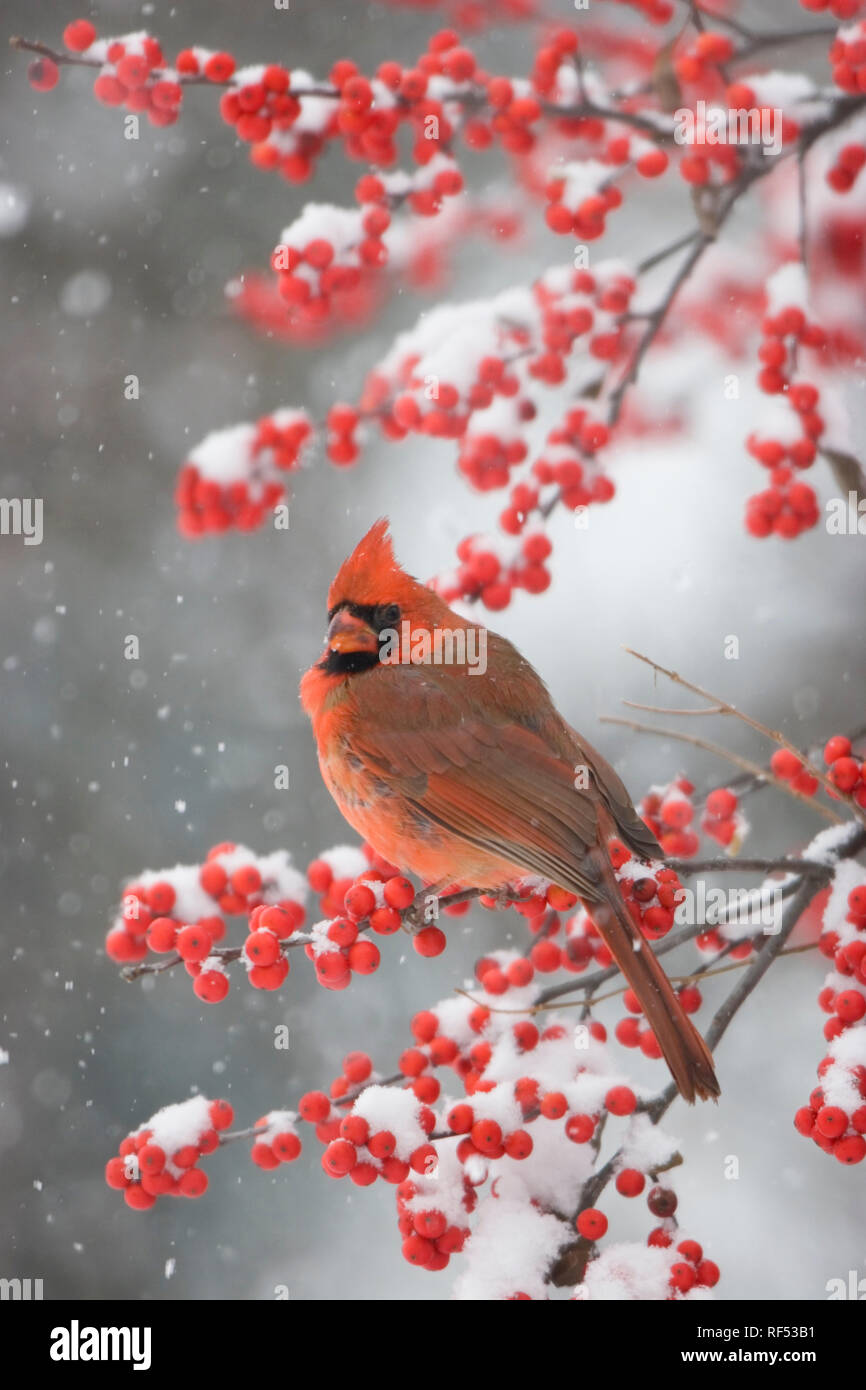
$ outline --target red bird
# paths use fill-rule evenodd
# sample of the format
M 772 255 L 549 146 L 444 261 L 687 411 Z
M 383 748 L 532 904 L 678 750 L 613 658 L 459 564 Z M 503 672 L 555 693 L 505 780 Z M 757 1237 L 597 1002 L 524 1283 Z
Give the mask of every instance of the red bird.
M 439 596 L 406 573 L 395 560 L 386 519 L 373 526 L 341 568 L 330 589 L 327 646 L 322 658 L 302 677 L 301 702 L 312 721 L 323 779 L 346 819 L 384 858 L 428 884 L 501 890 L 530 875 L 539 875 L 580 897 L 638 999 L 682 1096 L 690 1102 L 720 1095 L 711 1054 L 684 1011 L 655 955 L 632 921 L 605 850 L 606 841 L 617 835 L 642 860 L 663 859 L 661 847 L 638 815 L 620 778 L 603 758 L 561 718 L 538 674 L 506 639 L 456 615 Z M 432 644 L 435 634 L 449 633 L 475 654 L 476 664 L 412 663 L 411 643 Z M 486 671 L 476 657 L 486 642 Z

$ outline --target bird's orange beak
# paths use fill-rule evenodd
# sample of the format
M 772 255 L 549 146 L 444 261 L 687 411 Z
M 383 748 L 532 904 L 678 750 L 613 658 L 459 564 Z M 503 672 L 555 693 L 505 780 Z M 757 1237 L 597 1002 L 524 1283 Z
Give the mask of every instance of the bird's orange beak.
M 345 608 L 340 608 L 330 622 L 327 637 L 327 645 L 329 650 L 343 653 L 360 651 L 378 653 L 379 649 L 379 636 L 369 625 Z

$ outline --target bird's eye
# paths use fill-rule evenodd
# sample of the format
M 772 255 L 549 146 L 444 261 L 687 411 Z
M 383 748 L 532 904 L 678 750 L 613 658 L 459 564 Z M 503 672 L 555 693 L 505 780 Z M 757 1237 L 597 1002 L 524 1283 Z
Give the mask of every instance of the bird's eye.
M 378 620 L 380 628 L 394 627 L 400 620 L 400 607 L 396 604 L 390 604 L 381 608 L 378 613 Z

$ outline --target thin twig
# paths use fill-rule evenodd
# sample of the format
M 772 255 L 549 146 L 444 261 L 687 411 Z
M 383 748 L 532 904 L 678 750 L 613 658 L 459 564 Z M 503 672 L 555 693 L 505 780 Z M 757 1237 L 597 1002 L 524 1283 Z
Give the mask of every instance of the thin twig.
M 778 778 L 771 772 L 765 772 L 759 765 L 723 746 L 677 730 L 663 729 L 647 724 L 615 716 L 600 716 L 599 722 L 619 725 L 640 732 L 648 733 L 682 742 L 714 754 L 745 770 L 754 777 L 759 777 L 775 785 L 786 794 L 808 806 L 818 814 L 835 823 L 842 823 L 843 819 L 829 807 L 793 787 L 788 782 Z
M 650 658 L 626 646 L 625 651 L 672 681 L 713 704 L 720 705 L 720 713 L 733 716 L 751 728 L 792 753 L 800 762 L 805 770 L 823 785 L 833 798 L 844 802 L 858 819 L 866 825 L 866 810 L 860 807 L 851 795 L 842 791 L 794 744 L 781 731 L 773 729 L 724 700 Z

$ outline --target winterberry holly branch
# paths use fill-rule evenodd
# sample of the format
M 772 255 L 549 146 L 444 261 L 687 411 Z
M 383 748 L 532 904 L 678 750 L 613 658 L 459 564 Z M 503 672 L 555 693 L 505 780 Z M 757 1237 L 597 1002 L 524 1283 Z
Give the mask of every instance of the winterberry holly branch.
M 658 1126 L 674 1098 L 673 1087 L 656 1093 L 629 1085 L 613 1059 L 605 1027 L 591 1016 L 600 986 L 618 973 L 590 918 L 571 896 L 552 886 L 532 884 L 519 891 L 512 904 L 525 918 L 534 942 L 527 958 L 516 950 L 498 951 L 476 963 L 477 989 L 417 1014 L 397 1071 L 382 1079 L 365 1053 L 350 1053 L 329 1092 L 309 1092 L 293 1110 L 271 1111 L 249 1128 L 220 1137 L 233 1119 L 225 1103 L 196 1098 L 162 1110 L 124 1140 L 105 1174 L 133 1209 L 148 1209 L 163 1195 L 200 1197 L 208 1185 L 198 1160 L 231 1139 L 252 1139 L 251 1161 L 267 1171 L 300 1156 L 299 1121 L 315 1128 L 326 1174 L 364 1186 L 381 1180 L 395 1185 L 404 1256 L 433 1272 L 463 1251 L 462 1296 L 543 1297 L 549 1284 L 575 1287 L 575 1297 L 609 1297 L 610 1266 L 638 1273 L 650 1259 L 659 1297 L 682 1296 L 695 1286 L 714 1286 L 719 1270 L 676 1226 L 676 1194 L 656 1178 L 683 1160 Z M 117 931 L 156 950 L 190 931 L 214 935 L 214 913 L 249 915 L 246 960 L 251 985 L 269 989 L 272 951 L 303 943 L 322 985 L 338 989 L 348 983 L 359 932 L 392 935 L 426 899 L 382 861 L 341 848 L 310 864 L 304 884 L 282 853 L 264 860 L 241 848 L 221 844 L 200 867 L 143 875 L 126 893 Z M 738 924 L 707 930 L 704 922 L 671 931 L 680 888 L 677 868 L 638 866 L 620 844 L 610 848 L 635 920 L 661 953 L 696 939 L 705 961 L 676 982 L 685 1009 L 701 1008 L 700 982 L 735 965 L 745 973 L 711 1020 L 708 1036 L 713 1046 L 786 943 L 807 905 L 848 865 L 858 883 L 864 872 L 852 859 L 866 847 L 866 829 L 851 823 L 820 835 L 800 858 L 748 859 L 742 868 L 786 875 L 780 886 L 787 901 L 778 930 L 769 935 Z M 847 988 L 822 992 L 822 1006 L 832 1008 L 830 1101 L 797 1118 L 798 1126 L 848 1164 L 862 1158 L 858 1108 L 835 1103 L 851 1072 L 846 1049 L 859 1045 L 866 995 L 858 989 L 865 953 L 856 934 L 866 928 L 866 883 L 851 891 L 853 938 L 840 946 L 827 926 L 820 949 L 836 953 L 836 970 L 848 971 Z M 656 1224 L 645 1247 L 604 1246 L 609 1218 L 596 1204 L 610 1183 L 627 1200 L 643 1193 L 648 1176 L 654 1185 L 647 1200 Z M 637 1001 L 625 990 L 626 1016 L 615 1026 L 615 1043 L 658 1057 L 656 1041 L 635 1015 Z M 542 1030 L 534 1020 L 576 989 L 584 995 L 576 1030 L 555 1015 Z M 301 901 L 311 887 L 334 917 L 301 934 Z M 663 821 L 689 797 L 678 784 L 652 802 Z M 536 977 L 564 969 L 582 975 L 592 961 L 597 968 L 576 982 L 539 989 Z M 479 889 L 437 898 L 446 914 L 464 911 Z M 602 1158 L 602 1139 L 619 1119 L 629 1122 L 612 1155 Z M 435 1072 L 444 1067 L 463 1087 L 465 1099 L 451 1099 Z M 196 946 L 185 967 L 197 979 L 214 967 Z M 684 860 L 683 873 L 715 870 L 718 860 Z M 517 1230 L 522 1263 L 501 1261 Z M 530 1229 L 537 1256 L 527 1267 L 524 1253 Z M 180 919 L 207 907 L 201 921 L 180 927 Z M 212 1003 L 222 995 L 207 990 L 198 996 Z M 259 955 L 260 938 L 274 949 Z M 502 904 L 481 894 L 491 909 Z
M 422 328 L 404 336 L 368 381 L 358 403 L 334 405 L 321 426 L 293 407 L 209 436 L 191 453 L 176 490 L 182 531 L 188 535 L 259 526 L 285 498 L 286 475 L 300 467 L 318 438 L 337 467 L 355 463 L 372 426 L 396 441 L 414 433 L 459 441 L 458 469 L 472 487 L 485 491 L 511 488 L 499 525 L 511 541 L 469 536 L 458 549 L 459 569 L 440 580 L 443 594 L 501 609 L 516 587 L 538 594 L 550 583 L 551 540 L 542 528 L 557 506 L 575 510 L 612 498 L 614 487 L 604 462 L 611 446 L 651 426 L 638 405 L 623 407 L 651 348 L 685 328 L 716 332 L 681 303 L 683 286 L 695 276 L 741 196 L 796 154 L 802 171 L 806 152 L 864 112 L 858 31 L 840 30 L 830 46 L 832 89 L 804 77 L 759 72 L 731 82 L 729 72 L 775 42 L 794 43 L 796 32 L 757 33 L 731 16 L 715 18 L 693 5 L 667 62 L 681 116 L 724 98 L 732 111 L 755 115 L 779 144 L 777 160 L 764 147 L 680 133 L 659 82 L 608 85 L 602 72 L 605 59 L 631 64 L 636 76 L 651 77 L 662 48 L 631 43 L 612 27 L 543 25 L 530 74 L 512 78 L 488 72 L 452 29 L 438 32 L 413 67 L 386 60 L 371 79 L 343 58 L 324 81 L 278 64 L 237 69 L 235 56 L 198 47 L 183 50 L 169 67 L 156 40 L 145 34 L 101 40 L 88 20 L 75 21 L 65 30 L 66 55 L 21 38 L 13 43 L 38 55 L 30 79 L 44 90 L 55 83 L 62 65 L 97 68 L 96 95 L 166 125 L 177 119 L 186 85 L 220 89 L 222 116 L 249 147 L 254 164 L 300 182 L 310 177 L 320 153 L 333 143 L 369 167 L 355 188 L 359 211 L 311 204 L 284 232 L 273 256 L 274 296 L 259 277 L 236 286 L 235 304 L 279 332 L 279 317 L 316 337 L 332 319 L 356 322 L 369 310 L 386 265 L 397 266 L 411 245 L 442 249 L 450 231 L 474 217 L 456 152 L 458 138 L 473 153 L 501 145 L 532 196 L 548 200 L 544 219 L 552 231 L 589 243 L 601 237 L 631 178 L 658 179 L 672 162 L 695 195 L 699 228 L 675 240 L 686 256 L 658 304 L 646 312 L 633 304 L 643 270 L 603 264 L 594 270 L 555 268 L 522 292 L 428 316 Z M 746 525 L 754 536 L 795 536 L 818 521 L 816 493 L 795 475 L 820 457 L 850 460 L 856 477 L 860 465 L 817 410 L 819 391 L 811 379 L 794 379 L 803 350 L 826 364 L 841 338 L 804 314 L 805 276 L 789 264 L 769 282 L 770 316 L 764 321 L 759 388 L 794 408 L 748 439 L 748 450 L 771 471 L 770 486 L 749 502 Z M 849 195 L 866 155 L 866 145 L 842 145 L 825 178 L 834 195 Z M 573 394 L 543 450 L 530 464 L 532 430 L 558 389 Z M 413 173 L 387 173 L 397 157 L 396 135 L 404 126 L 413 132 Z M 407 231 L 406 216 L 443 229 L 427 240 Z M 673 6 L 638 6 L 650 23 L 667 22 Z M 481 321 L 485 329 L 467 355 L 467 324 Z M 520 17 L 540 18 L 531 6 Z

